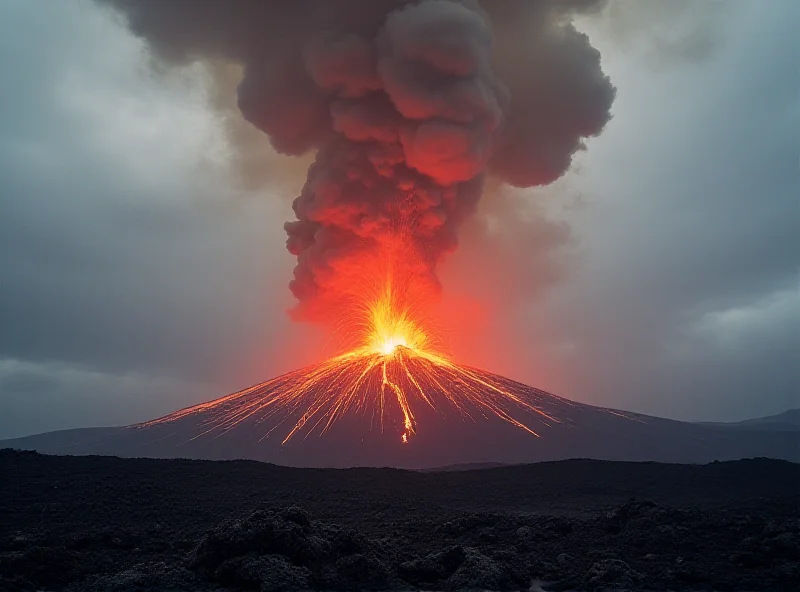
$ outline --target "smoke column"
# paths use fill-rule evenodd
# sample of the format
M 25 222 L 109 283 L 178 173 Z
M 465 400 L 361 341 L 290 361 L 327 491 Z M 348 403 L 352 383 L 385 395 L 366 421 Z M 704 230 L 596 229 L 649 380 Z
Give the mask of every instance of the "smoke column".
M 221 60 L 241 64 L 245 73 L 238 88 L 238 104 L 243 117 L 266 133 L 276 151 L 290 155 L 317 154 L 302 191 L 292 204 L 297 220 L 286 223 L 287 249 L 298 258 L 290 288 L 299 302 L 293 314 L 300 319 L 339 323 L 361 293 L 374 289 L 369 279 L 387 273 L 419 302 L 438 290 L 437 264 L 457 246 L 458 225 L 475 211 L 487 174 L 517 187 L 549 184 L 565 172 L 584 138 L 599 134 L 608 119 L 615 90 L 601 69 L 599 54 L 572 24 L 574 13 L 599 10 L 602 3 L 594 0 L 293 0 L 97 0 L 120 10 L 132 31 L 147 40 L 156 55 L 172 64 L 198 60 Z

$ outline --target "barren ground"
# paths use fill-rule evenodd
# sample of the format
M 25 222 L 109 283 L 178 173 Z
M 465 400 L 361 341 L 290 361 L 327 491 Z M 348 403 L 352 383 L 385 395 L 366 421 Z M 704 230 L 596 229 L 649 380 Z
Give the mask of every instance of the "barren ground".
M 200 461 L 48 456 L 0 450 L 0 590 L 264 590 L 520 590 L 541 579 L 547 590 L 800 590 L 800 465 L 764 458 L 699 466 L 578 460 L 452 472 L 414 472 L 389 469 L 294 469 L 248 461 Z

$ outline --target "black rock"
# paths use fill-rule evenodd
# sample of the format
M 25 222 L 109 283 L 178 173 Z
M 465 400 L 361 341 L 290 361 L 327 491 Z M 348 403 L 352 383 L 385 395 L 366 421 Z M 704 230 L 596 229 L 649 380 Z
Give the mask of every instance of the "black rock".
M 202 584 L 192 572 L 184 568 L 169 565 L 163 562 L 140 564 L 116 573 L 91 577 L 81 584 L 74 585 L 69 588 L 70 592 L 193 592 L 201 588 Z
M 215 579 L 223 584 L 241 589 L 261 590 L 263 592 L 289 592 L 302 589 L 307 587 L 310 573 L 308 569 L 290 564 L 285 557 L 278 555 L 257 555 L 252 553 L 243 557 L 239 557 L 225 561 L 217 569 L 215 573 Z
M 16 551 L 0 555 L 0 573 L 13 575 L 21 587 L 50 588 L 56 588 L 61 587 L 89 572 L 89 566 L 84 562 L 82 554 L 76 551 L 70 550 L 62 546 L 52 547 L 45 547 L 35 546 L 22 551 Z
M 477 549 L 468 548 L 464 550 L 464 560 L 447 582 L 447 590 L 460 592 L 492 590 L 526 590 L 530 585 L 530 578 L 520 570 L 504 562 L 497 561 L 480 553 Z
M 432 585 L 447 579 L 458 569 L 465 559 L 466 555 L 463 546 L 452 546 L 442 551 L 430 554 L 422 558 L 417 558 L 400 564 L 398 571 L 401 578 L 410 583 L 418 585 L 425 584 Z
M 308 528 L 311 524 L 311 516 L 306 510 L 297 506 L 291 506 L 281 511 L 279 515 L 285 520 L 296 523 L 303 528 Z
M 375 469 L 336 471 L 293 469 L 256 463 L 43 456 L 0 451 L 0 590 L 32 592 L 217 592 L 239 590 L 380 591 L 502 589 L 528 588 L 530 576 L 547 583 L 546 590 L 644 590 L 795 591 L 800 580 L 800 496 L 797 489 L 800 465 L 759 460 L 699 466 L 574 461 L 476 471 L 429 473 Z
M 613 586 L 629 590 L 635 590 L 638 583 L 642 579 L 642 575 L 635 571 L 624 561 L 617 559 L 604 559 L 593 564 L 589 569 L 584 578 L 584 582 L 587 588 L 591 590 L 598 590 L 609 586 Z
M 340 582 L 344 585 L 343 590 L 386 590 L 389 580 L 389 571 L 383 562 L 373 556 L 369 556 L 362 554 L 351 554 L 336 560 L 336 570 L 339 576 Z
M 294 520 L 287 520 L 285 514 L 260 511 L 256 511 L 243 520 L 227 520 L 207 533 L 196 550 L 193 566 L 202 571 L 213 572 L 226 560 L 243 556 L 253 553 L 257 555 L 277 554 L 285 556 L 295 563 L 301 565 L 326 557 L 331 553 L 330 543 L 315 535 Z M 290 516 L 302 516 L 296 512 L 292 512 Z
M 515 534 L 517 538 L 525 541 L 529 541 L 533 537 L 533 533 L 532 529 L 528 526 L 522 526 L 517 529 Z

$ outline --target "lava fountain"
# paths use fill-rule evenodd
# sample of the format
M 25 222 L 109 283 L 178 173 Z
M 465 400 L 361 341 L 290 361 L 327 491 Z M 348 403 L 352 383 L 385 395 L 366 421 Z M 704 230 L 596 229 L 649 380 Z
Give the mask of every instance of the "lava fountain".
M 337 326 L 342 342 L 357 342 L 354 347 L 319 364 L 290 373 L 219 399 L 184 409 L 139 426 L 148 427 L 198 414 L 203 416 L 196 437 L 223 433 L 248 420 L 268 426 L 261 439 L 279 434 L 283 445 L 293 439 L 325 434 L 337 420 L 353 413 L 368 419 L 370 429 L 396 430 L 401 442 L 408 443 L 421 428 L 417 418 L 420 407 L 449 416 L 455 414 L 467 421 L 474 421 L 477 416 L 498 418 L 534 436 L 540 435 L 523 419 L 531 413 L 547 425 L 562 423 L 559 419 L 536 404 L 527 391 L 523 394 L 506 379 L 455 363 L 438 350 L 438 332 L 428 311 L 426 292 L 412 274 L 399 273 L 406 258 L 396 258 L 385 252 L 372 270 L 365 273 L 364 282 L 353 294 L 361 294 L 360 300 L 342 309 L 342 320 Z

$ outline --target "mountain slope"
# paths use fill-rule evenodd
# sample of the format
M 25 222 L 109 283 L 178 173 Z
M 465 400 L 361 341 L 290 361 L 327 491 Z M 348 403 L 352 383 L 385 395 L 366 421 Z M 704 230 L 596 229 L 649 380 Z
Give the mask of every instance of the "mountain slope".
M 800 409 L 791 409 L 782 413 L 768 416 L 741 421 L 733 424 L 738 427 L 779 429 L 788 430 L 800 430 Z
M 667 462 L 704 462 L 763 456 L 800 462 L 800 432 L 777 430 L 732 430 L 725 427 L 674 421 L 580 404 L 484 371 L 400 352 L 392 357 L 337 360 L 295 371 L 222 398 L 174 412 L 162 418 L 134 426 L 61 431 L 0 442 L 0 446 L 60 454 L 96 454 L 132 457 L 230 459 L 245 458 L 292 466 L 345 467 L 353 466 L 438 467 L 467 463 L 519 463 L 580 457 L 610 460 L 651 460 Z

